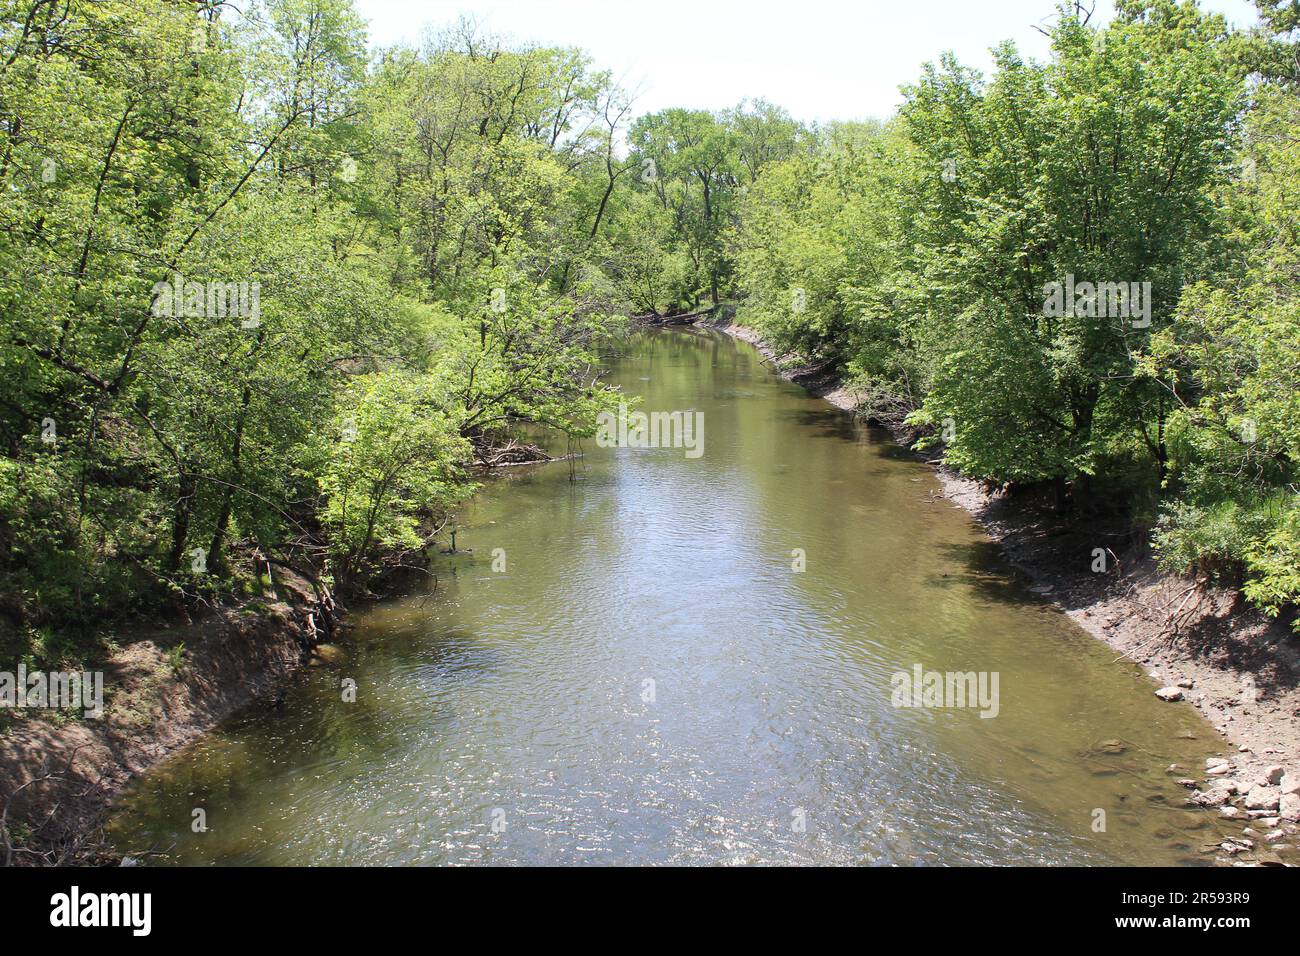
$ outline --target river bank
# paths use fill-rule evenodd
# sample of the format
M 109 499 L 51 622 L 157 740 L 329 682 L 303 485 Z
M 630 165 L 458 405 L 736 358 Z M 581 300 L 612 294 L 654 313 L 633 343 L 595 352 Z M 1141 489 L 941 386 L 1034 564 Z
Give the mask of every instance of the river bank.
M 106 847 L 102 834 L 103 819 L 114 798 L 129 781 L 198 739 L 238 710 L 260 700 L 274 708 L 281 686 L 290 676 L 326 650 L 316 643 L 322 632 L 319 623 L 333 618 L 334 607 L 322 607 L 308 583 L 287 572 L 277 576 L 279 594 L 218 605 L 188 623 L 158 626 L 118 648 L 104 664 L 105 709 L 102 718 L 61 722 L 28 715 L 0 737 L 0 813 L 5 813 L 10 840 L 0 839 L 0 865 L 117 864 L 121 859 Z
M 1244 821 L 1261 820 L 1272 835 L 1281 823 L 1282 839 L 1295 844 L 1300 835 L 1300 721 L 1300 644 L 1285 622 L 1271 620 L 1240 602 L 1234 592 L 1158 571 L 1145 535 L 1111 526 L 1063 523 L 1044 499 L 1007 495 L 951 472 L 933 455 L 915 454 L 935 467 L 945 499 L 969 512 L 999 546 L 1009 562 L 1034 583 L 1031 590 L 1061 610 L 1087 632 L 1142 666 L 1156 683 L 1151 689 L 1176 707 L 1184 700 L 1197 707 L 1223 739 L 1220 763 L 1199 767 L 1170 766 L 1166 771 L 1189 787 L 1189 802 Z M 707 325 L 756 347 L 778 373 L 846 412 L 854 413 L 860 403 L 850 388 L 823 368 L 809 367 L 775 351 L 751 328 L 732 323 Z M 909 449 L 915 437 L 904 427 L 889 428 L 898 444 Z M 1106 553 L 1106 573 L 1092 572 L 1096 548 Z
M 191 610 L 189 621 L 169 622 L 160 617 L 109 643 L 115 650 L 91 671 L 103 672 L 104 712 L 100 719 L 68 719 L 39 712 L 19 715 L 13 725 L 0 729 L 0 865 L 118 865 L 123 858 L 104 840 L 103 827 L 114 800 L 131 781 L 193 744 L 243 708 L 260 705 L 277 710 L 283 707 L 287 684 L 306 667 L 332 662 L 338 650 L 331 642 L 346 622 L 330 591 L 284 565 L 278 565 L 273 588 L 254 598 L 227 596 L 214 605 Z M 480 465 L 487 471 L 566 460 L 534 457 L 532 448 L 511 443 Z M 400 593 L 416 576 L 399 563 L 370 582 L 365 601 Z

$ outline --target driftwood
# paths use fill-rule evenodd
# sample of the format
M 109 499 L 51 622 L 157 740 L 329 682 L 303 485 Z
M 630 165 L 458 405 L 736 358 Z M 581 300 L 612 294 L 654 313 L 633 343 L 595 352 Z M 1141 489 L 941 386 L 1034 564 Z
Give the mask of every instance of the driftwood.
M 1128 658 L 1135 658 L 1161 640 L 1166 640 L 1171 644 L 1179 638 L 1182 627 L 1192 619 L 1200 609 L 1206 595 L 1203 581 L 1198 580 L 1187 589 L 1156 610 L 1164 610 L 1181 598 L 1177 608 L 1166 616 L 1158 633 L 1138 647 L 1119 656 L 1112 663 Z M 1197 601 L 1191 608 L 1184 611 L 1187 601 L 1195 595 Z
M 710 308 L 691 313 L 663 316 L 656 313 L 634 316 L 635 320 L 646 324 L 661 325 L 678 325 L 693 324 L 697 319 L 710 315 L 715 311 L 714 306 Z
M 546 457 L 529 460 L 519 461 L 510 461 L 493 464 L 479 463 L 482 467 L 497 468 L 515 467 L 558 462 L 563 461 L 574 460 L 584 457 L 580 454 L 570 454 L 557 457 Z
M 520 443 L 512 439 L 504 445 L 499 447 L 480 451 L 476 463 L 482 467 L 495 468 L 544 463 L 566 460 L 573 456 L 552 457 L 536 445 Z

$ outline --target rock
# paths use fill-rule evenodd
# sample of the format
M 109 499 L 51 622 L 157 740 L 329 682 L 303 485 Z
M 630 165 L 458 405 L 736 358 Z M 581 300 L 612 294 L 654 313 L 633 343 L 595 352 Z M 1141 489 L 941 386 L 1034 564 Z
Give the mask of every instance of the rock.
M 1231 772 L 1233 768 L 1231 765 L 1225 763 L 1211 767 L 1206 770 L 1207 775 L 1223 775 Z
M 1219 808 L 1219 812 L 1222 817 L 1229 819 L 1234 819 L 1240 817 L 1243 812 L 1236 807 L 1229 805 L 1224 805 Z
M 1263 839 L 1269 843 L 1276 843 L 1285 838 L 1285 832 L 1281 829 L 1276 829 L 1266 832 Z
M 1286 793 L 1281 796 L 1279 810 L 1280 808 L 1279 817 L 1290 822 L 1300 822 L 1300 795 L 1292 793 Z
M 1264 779 L 1267 785 L 1276 785 L 1280 783 L 1284 775 L 1284 768 L 1280 766 L 1270 766 L 1264 770 Z
M 1211 769 L 1217 766 L 1228 766 L 1230 762 L 1226 758 L 1218 757 L 1212 757 L 1206 759 L 1205 766 L 1207 770 Z
M 1182 689 L 1175 686 L 1167 686 L 1156 691 L 1155 695 L 1162 700 L 1168 702 L 1182 701 L 1184 695 Z
M 1280 780 L 1280 789 L 1283 794 L 1300 794 L 1300 773 L 1292 772 L 1288 772 L 1283 774 Z
M 1193 794 L 1188 802 L 1194 805 L 1204 807 L 1221 807 L 1228 802 L 1229 794 L 1221 788 L 1217 788 L 1207 791 L 1199 791 Z
M 1184 778 L 1177 781 L 1178 784 L 1189 789 L 1196 789 L 1196 781 L 1192 779 L 1188 779 Z
M 1189 678 L 1183 678 L 1177 682 L 1177 686 L 1184 689 L 1190 689 L 1195 686 L 1195 682 Z
M 313 653 L 316 658 L 325 663 L 336 663 L 342 660 L 344 656 L 343 649 L 336 645 L 322 643 L 315 647 Z
M 1279 822 L 1279 816 L 1269 816 L 1257 818 L 1259 824 L 1267 829 L 1271 829 L 1277 827 Z
M 1249 791 L 1245 798 L 1245 805 L 1248 810 L 1271 810 L 1278 809 L 1280 802 L 1280 795 L 1278 791 L 1272 788 L 1256 786 Z

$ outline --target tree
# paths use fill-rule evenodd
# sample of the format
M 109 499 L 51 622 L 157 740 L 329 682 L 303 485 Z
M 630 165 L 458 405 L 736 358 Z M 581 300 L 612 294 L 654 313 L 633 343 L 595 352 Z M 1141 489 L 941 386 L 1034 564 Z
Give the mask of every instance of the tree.
M 1176 322 L 1152 342 L 1152 373 L 1165 380 L 1178 403 L 1170 423 L 1174 478 L 1178 494 L 1165 508 L 1155 542 L 1165 564 L 1176 570 L 1219 574 L 1244 585 L 1244 594 L 1273 614 L 1300 599 L 1300 505 L 1297 499 L 1297 464 L 1300 460 L 1300 402 L 1294 385 L 1300 378 L 1300 298 L 1296 294 L 1300 249 L 1293 222 L 1300 180 L 1300 105 L 1289 89 L 1263 89 L 1248 127 L 1247 146 L 1241 157 L 1244 175 L 1222 193 L 1228 249 L 1218 276 L 1186 287 L 1180 299 Z

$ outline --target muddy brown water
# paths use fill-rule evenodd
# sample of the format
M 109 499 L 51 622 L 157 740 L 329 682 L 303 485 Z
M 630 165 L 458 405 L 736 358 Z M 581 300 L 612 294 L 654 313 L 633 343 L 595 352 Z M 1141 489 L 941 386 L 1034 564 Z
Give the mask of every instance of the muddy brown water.
M 1185 807 L 1179 776 L 1192 776 L 1222 744 L 1192 707 L 1159 703 L 1149 680 L 1028 590 L 966 514 L 941 499 L 932 473 L 877 433 L 774 375 L 750 346 L 708 331 L 640 332 L 610 363 L 611 379 L 645 398 L 643 410 L 703 412 L 703 454 L 691 458 L 683 448 L 600 448 L 590 439 L 572 481 L 568 464 L 519 469 L 491 481 L 459 517 L 457 544 L 471 553 L 436 558 L 437 594 L 414 594 L 358 614 L 347 642 L 290 688 L 283 709 L 257 705 L 139 780 L 119 799 L 109 832 L 121 852 L 167 848 L 147 862 L 194 864 L 1204 864 L 1204 847 L 1243 827 Z M 899 707 L 894 688 L 919 665 L 926 672 L 997 675 L 997 708 Z M 356 681 L 356 702 L 344 700 L 343 680 Z

